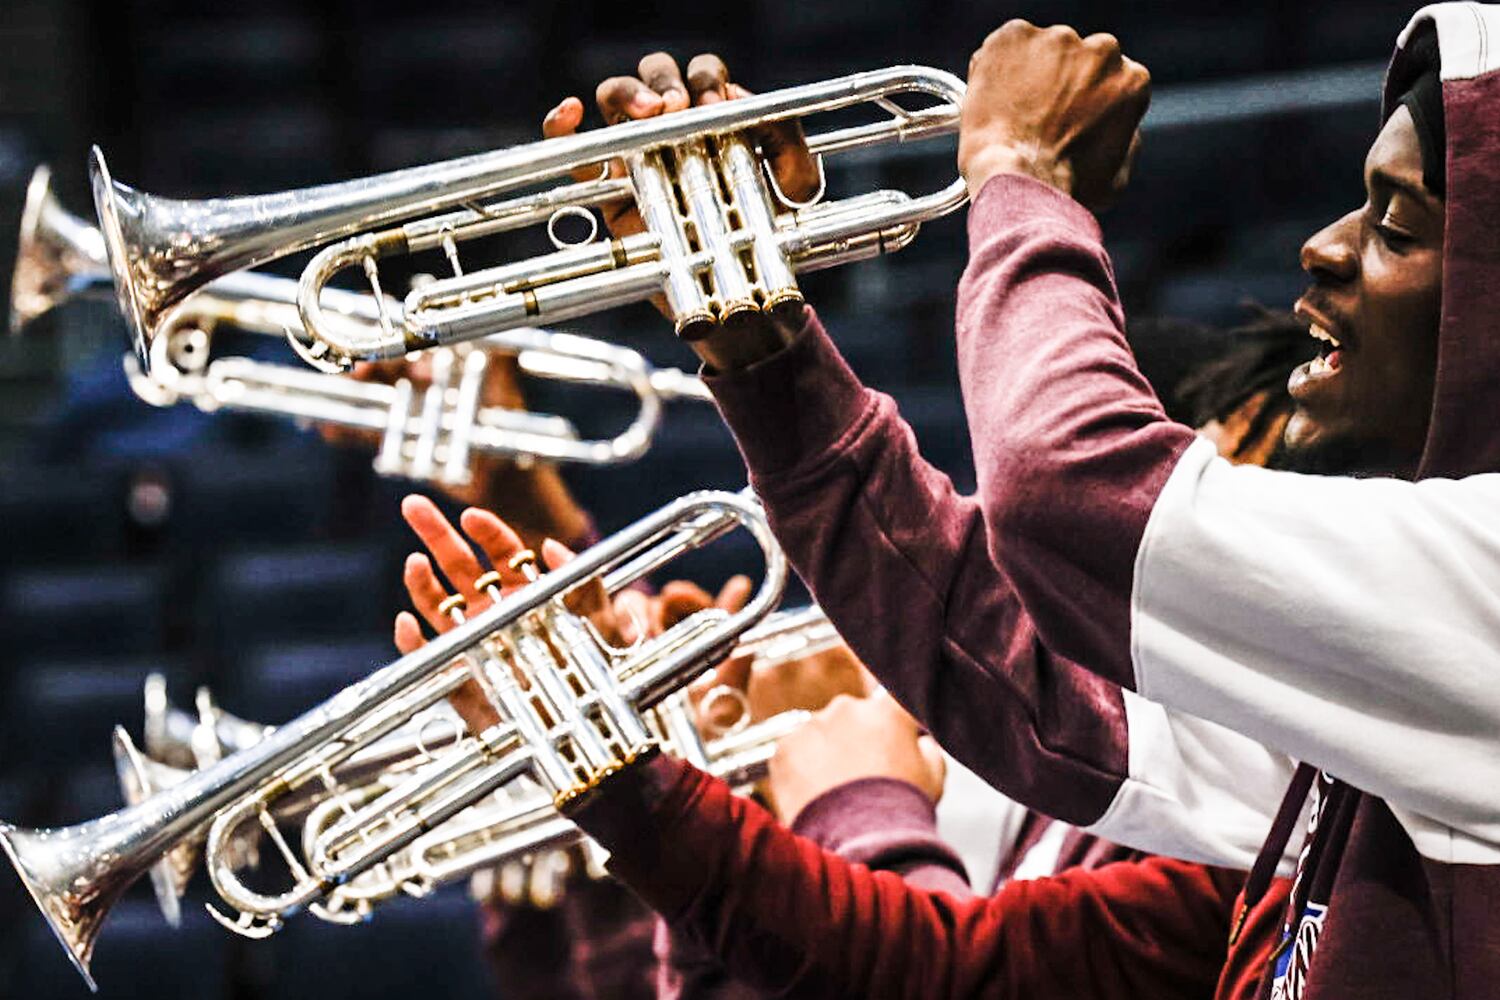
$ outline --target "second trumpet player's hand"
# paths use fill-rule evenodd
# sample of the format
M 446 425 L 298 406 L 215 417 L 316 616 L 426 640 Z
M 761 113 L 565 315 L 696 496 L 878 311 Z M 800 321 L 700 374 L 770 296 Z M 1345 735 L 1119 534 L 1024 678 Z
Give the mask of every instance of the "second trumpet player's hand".
M 465 615 L 470 618 L 490 607 L 491 599 L 474 584 L 486 571 L 480 555 L 500 574 L 502 596 L 528 583 L 526 576 L 510 562 L 527 548 L 519 533 L 491 511 L 472 507 L 463 511 L 456 528 L 428 497 L 413 494 L 402 500 L 402 516 L 427 550 L 407 556 L 402 579 L 415 612 L 401 611 L 394 622 L 394 642 L 403 655 L 419 648 L 427 641 L 421 623 L 440 634 L 456 626 L 453 619 L 439 610 L 450 594 L 461 594 L 465 600 Z M 698 587 L 680 582 L 669 583 L 653 597 L 629 590 L 612 599 L 597 576 L 575 588 L 563 599 L 570 610 L 589 619 L 604 640 L 619 647 L 659 632 L 701 607 Z M 482 690 L 471 680 L 449 699 L 473 731 L 479 732 L 499 719 Z M 734 577 L 713 603 L 731 612 L 743 606 L 752 586 L 746 577 Z M 556 569 L 574 557 L 572 550 L 549 538 L 541 543 L 541 561 L 546 569 Z
M 428 551 L 410 554 L 404 565 L 403 582 L 416 613 L 401 611 L 394 622 L 394 642 L 403 655 L 421 647 L 427 641 L 421 627 L 423 620 L 436 633 L 446 632 L 457 624 L 439 608 L 452 593 L 465 597 L 465 615 L 470 618 L 491 606 L 490 597 L 476 588 L 474 583 L 487 571 L 479 557 L 480 551 L 501 576 L 501 592 L 505 595 L 528 582 L 526 575 L 509 563 L 526 548 L 519 534 L 495 514 L 479 508 L 467 508 L 460 517 L 461 532 L 425 496 L 411 495 L 402 501 L 402 515 Z M 567 598 L 569 608 L 590 618 L 604 636 L 619 642 L 617 622 L 602 585 L 596 580 L 574 590 Z M 450 697 L 450 702 L 473 732 L 479 732 L 499 719 L 480 687 L 471 680 Z M 554 568 L 572 557 L 570 549 L 550 539 L 543 543 L 541 557 L 548 568 Z
M 731 81 L 728 67 L 718 55 L 707 53 L 696 55 L 688 63 L 685 78 L 675 58 L 663 51 L 645 55 L 638 64 L 636 77 L 625 75 L 608 78 L 596 87 L 595 102 L 606 125 L 649 118 L 750 95 L 750 91 Z M 752 131 L 752 137 L 761 148 L 783 192 L 797 201 L 811 197 L 820 183 L 817 164 L 809 153 L 799 124 L 789 120 Z M 582 126 L 585 114 L 583 101 L 569 96 L 547 113 L 541 126 L 545 138 L 572 135 Z M 606 204 L 602 212 L 612 236 L 621 237 L 641 232 L 645 226 L 633 201 Z M 613 178 L 626 176 L 623 162 L 611 161 L 608 172 Z M 576 177 L 587 180 L 591 171 L 583 170 Z
M 696 107 L 749 96 L 751 92 L 731 80 L 727 65 L 717 54 L 699 54 L 689 61 L 685 78 L 676 60 L 665 52 L 653 52 L 640 60 L 636 76 L 614 76 L 597 85 L 595 101 L 605 124 L 647 119 Z M 744 320 L 693 341 L 692 347 L 709 366 L 720 371 L 747 366 L 783 348 L 799 325 L 800 307 L 777 320 L 758 317 Z M 793 119 L 749 130 L 752 141 L 758 145 L 781 191 L 790 199 L 804 202 L 817 192 L 820 182 L 819 165 L 809 152 L 800 124 Z M 552 109 L 544 119 L 542 128 L 545 138 L 572 135 L 582 126 L 586 109 L 578 97 L 568 97 Z M 633 199 L 605 205 L 602 210 L 609 231 L 619 239 L 642 231 L 645 225 Z M 618 159 L 607 166 L 610 177 L 625 177 L 625 167 Z M 672 319 L 663 295 L 652 299 L 659 310 Z M 593 172 L 583 169 L 574 175 L 577 180 L 588 180 Z
M 1052 185 L 1094 211 L 1106 206 L 1124 188 L 1139 141 L 1139 124 L 1149 104 L 1150 77 L 1144 66 L 1122 55 L 1118 41 L 1111 35 L 1097 34 L 1082 38 L 1069 26 L 1042 28 L 1014 19 L 989 35 L 970 61 L 967 91 L 962 107 L 958 161 L 972 197 L 977 196 L 987 180 L 1000 173 L 1021 173 Z
M 803 808 L 824 793 L 849 782 L 869 778 L 890 778 L 911 783 L 936 803 L 941 797 L 945 775 L 945 761 L 934 739 L 922 733 L 917 722 L 882 688 L 863 698 L 839 694 L 801 728 L 782 738 L 771 761 L 767 789 L 773 810 L 783 823 L 790 825 Z

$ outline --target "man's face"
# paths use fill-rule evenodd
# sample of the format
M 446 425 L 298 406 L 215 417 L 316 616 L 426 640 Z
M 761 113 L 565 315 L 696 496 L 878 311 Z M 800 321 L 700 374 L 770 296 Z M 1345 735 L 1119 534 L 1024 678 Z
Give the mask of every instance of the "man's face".
M 1288 389 L 1297 406 L 1285 432 L 1286 455 L 1293 464 L 1334 472 L 1367 472 L 1409 476 L 1415 473 L 1425 441 L 1433 398 L 1441 299 L 1444 203 L 1424 187 L 1420 146 L 1409 111 L 1403 106 L 1390 118 L 1368 153 L 1365 166 L 1366 204 L 1313 235 L 1302 248 L 1301 263 L 1314 281 L 1295 309 L 1323 345 L 1320 357 L 1293 370 Z

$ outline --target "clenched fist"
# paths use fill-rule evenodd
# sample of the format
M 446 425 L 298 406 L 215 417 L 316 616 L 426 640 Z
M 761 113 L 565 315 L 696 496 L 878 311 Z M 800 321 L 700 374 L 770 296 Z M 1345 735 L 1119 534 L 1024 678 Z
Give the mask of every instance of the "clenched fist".
M 1101 33 L 1082 38 L 1070 27 L 1041 28 L 1015 19 L 991 34 L 971 59 L 960 128 L 959 167 L 974 197 L 989 178 L 1001 173 L 1020 173 L 1050 184 L 1094 211 L 1107 206 L 1125 186 L 1139 140 L 1139 125 L 1149 103 L 1150 77 L 1145 67 L 1124 56 L 1115 37 Z

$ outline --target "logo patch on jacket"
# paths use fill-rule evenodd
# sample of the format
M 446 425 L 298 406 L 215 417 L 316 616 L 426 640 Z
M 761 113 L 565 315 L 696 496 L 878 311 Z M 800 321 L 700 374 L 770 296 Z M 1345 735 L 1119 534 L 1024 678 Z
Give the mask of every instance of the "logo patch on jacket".
M 1321 934 L 1328 908 L 1326 904 L 1308 903 L 1303 909 L 1289 945 L 1284 939 L 1275 963 L 1271 994 L 1272 1000 L 1300 1000 L 1306 985 L 1307 975 L 1311 960 Z

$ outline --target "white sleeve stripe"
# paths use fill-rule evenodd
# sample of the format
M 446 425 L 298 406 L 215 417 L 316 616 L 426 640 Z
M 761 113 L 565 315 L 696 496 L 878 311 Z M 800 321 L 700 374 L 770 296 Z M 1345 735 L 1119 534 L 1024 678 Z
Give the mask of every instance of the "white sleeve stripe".
M 1415 483 L 1296 475 L 1228 464 L 1205 445 L 1188 448 L 1157 499 L 1138 552 L 1131 612 L 1131 659 L 1139 693 L 1172 709 L 1215 721 L 1296 759 L 1305 760 L 1437 827 L 1452 827 L 1462 839 L 1500 847 L 1500 752 L 1500 521 L 1500 474 Z M 1415 839 L 1440 849 L 1419 823 L 1405 823 Z
M 1259 853 L 1295 768 L 1289 759 L 1221 726 L 1168 710 L 1127 691 L 1124 700 L 1129 736 L 1128 775 L 1105 814 L 1089 830 L 1107 839 L 1150 852 L 1233 868 L 1248 869 Z

